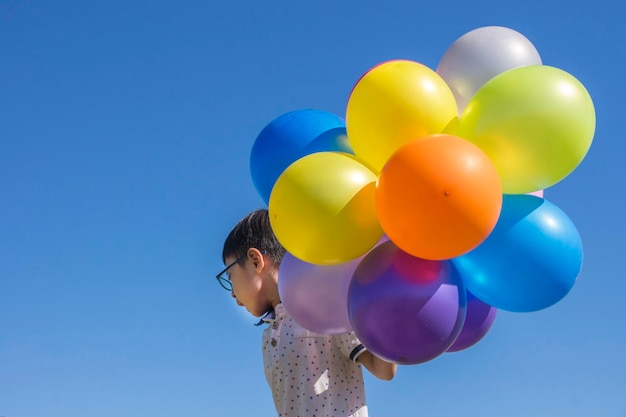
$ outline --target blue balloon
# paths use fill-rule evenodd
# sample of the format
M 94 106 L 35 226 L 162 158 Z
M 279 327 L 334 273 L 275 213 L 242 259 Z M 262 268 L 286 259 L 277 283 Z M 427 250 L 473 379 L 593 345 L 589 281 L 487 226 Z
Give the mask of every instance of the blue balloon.
M 267 205 L 273 187 L 277 179 L 290 164 L 311 153 L 325 151 L 352 152 L 347 142 L 345 122 L 341 117 L 325 111 L 308 109 L 293 111 L 280 116 L 268 124 L 257 137 L 252 147 L 250 158 L 250 170 L 254 186 L 261 197 Z
M 516 312 L 528 312 L 540 310 L 550 306 L 561 300 L 572 288 L 581 270 L 583 255 L 581 238 L 574 224 L 564 212 L 555 205 L 543 199 L 529 195 L 504 195 L 501 215 L 493 231 L 484 242 L 472 251 L 452 260 L 459 271 L 468 291 L 484 302 L 501 310 Z

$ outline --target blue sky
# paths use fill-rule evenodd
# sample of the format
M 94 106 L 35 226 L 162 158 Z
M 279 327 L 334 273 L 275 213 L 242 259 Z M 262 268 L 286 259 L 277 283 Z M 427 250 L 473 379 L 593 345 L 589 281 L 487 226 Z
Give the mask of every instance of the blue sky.
M 578 227 L 584 246 L 583 270 L 571 292 L 558 304 L 536 313 L 500 313 L 487 337 L 470 349 L 441 356 L 425 364 L 400 367 L 396 379 L 388 383 L 366 377 L 371 416 L 626 416 L 626 318 L 623 307 L 626 290 L 623 261 L 626 204 L 622 192 L 626 169 L 622 122 L 624 113 L 625 28 L 618 2 L 594 2 L 576 5 L 565 0 L 506 3 L 487 0 L 466 3 L 398 1 L 187 1 L 85 2 L 70 0 L 57 4 L 35 0 L 0 0 L 0 417 L 188 416 L 274 416 L 272 401 L 262 371 L 259 327 L 215 282 L 214 275 L 221 267 L 221 244 L 230 227 L 247 212 L 263 206 L 249 177 L 249 152 L 258 132 L 271 120 L 289 111 L 311 107 L 343 115 L 350 88 L 369 67 L 389 59 L 410 58 L 434 69 L 446 49 L 461 35 L 480 26 L 499 25 L 515 29 L 530 39 L 546 64 L 568 71 L 585 85 L 594 101 L 598 121 L 594 141 L 585 159 L 571 175 L 546 191 L 546 198 L 563 210 Z

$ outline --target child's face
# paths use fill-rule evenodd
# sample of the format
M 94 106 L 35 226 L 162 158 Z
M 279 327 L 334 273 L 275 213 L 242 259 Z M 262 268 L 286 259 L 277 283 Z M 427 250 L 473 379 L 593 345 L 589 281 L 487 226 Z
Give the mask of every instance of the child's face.
M 262 281 L 261 277 L 258 273 L 256 266 L 253 260 L 248 257 L 245 259 L 243 264 L 237 264 L 231 268 L 228 272 L 233 288 L 231 295 L 236 300 L 237 304 L 246 308 L 250 313 L 256 317 L 262 316 L 267 310 L 267 306 L 261 306 L 261 285 Z M 230 257 L 225 260 L 227 264 L 236 260 Z

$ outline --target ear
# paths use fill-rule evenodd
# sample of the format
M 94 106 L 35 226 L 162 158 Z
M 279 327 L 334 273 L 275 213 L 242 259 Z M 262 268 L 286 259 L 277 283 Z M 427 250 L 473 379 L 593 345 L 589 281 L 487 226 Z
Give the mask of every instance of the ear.
M 249 248 L 247 253 L 248 257 L 253 263 L 255 267 L 255 269 L 257 273 L 261 272 L 264 268 L 266 264 L 262 253 L 256 248 Z

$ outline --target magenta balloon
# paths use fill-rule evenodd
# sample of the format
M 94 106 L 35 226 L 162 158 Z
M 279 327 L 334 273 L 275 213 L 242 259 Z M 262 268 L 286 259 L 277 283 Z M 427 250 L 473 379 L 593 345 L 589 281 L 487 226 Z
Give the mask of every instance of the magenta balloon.
M 347 293 L 352 275 L 362 258 L 358 258 L 349 262 L 333 265 L 318 265 L 305 262 L 286 252 L 280 267 L 278 281 L 279 294 L 282 302 L 288 314 L 301 326 L 308 330 L 322 334 L 337 334 L 347 332 L 352 330 L 347 311 Z
M 453 343 L 459 334 L 465 318 L 466 292 L 459 274 L 450 260 L 434 261 L 417 258 L 402 251 L 389 240 L 370 251 L 359 264 L 352 278 L 348 292 L 348 311 L 353 330 L 368 350 L 380 357 L 394 363 L 403 364 L 417 364 L 431 360 L 446 351 Z
M 463 326 L 459 335 L 451 347 L 446 350 L 449 352 L 455 352 L 469 348 L 481 340 L 491 328 L 496 316 L 497 312 L 496 308 L 485 303 L 478 299 L 469 292 L 467 292 L 467 300 L 466 317 Z

